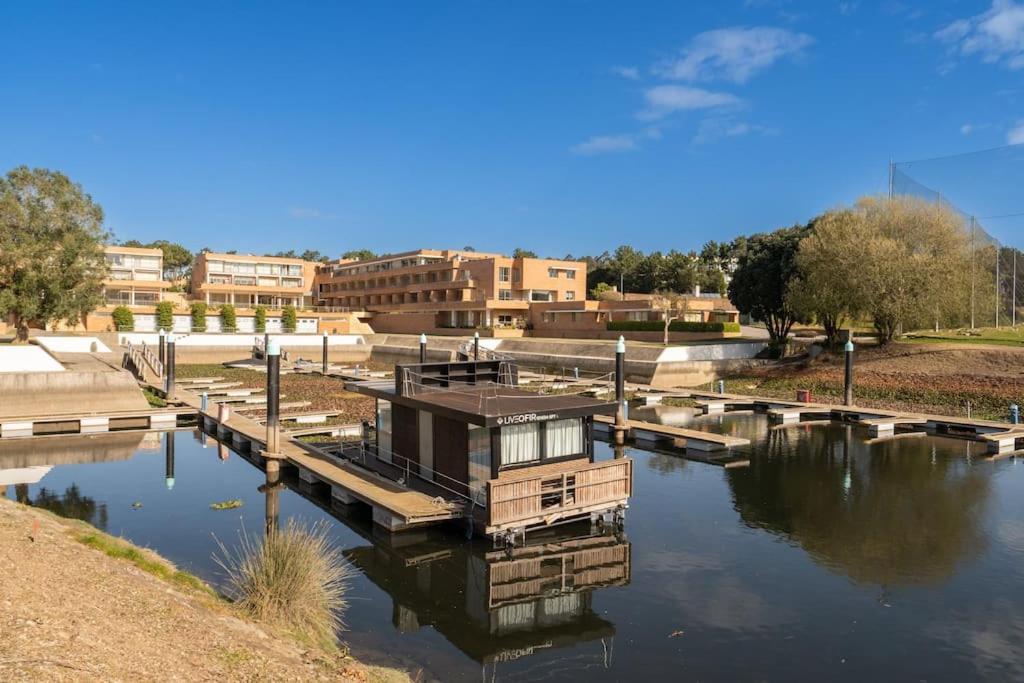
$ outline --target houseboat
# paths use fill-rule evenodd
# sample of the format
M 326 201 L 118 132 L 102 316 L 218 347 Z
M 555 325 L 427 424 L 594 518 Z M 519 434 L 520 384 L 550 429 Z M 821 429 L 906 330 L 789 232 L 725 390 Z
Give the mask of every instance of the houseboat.
M 531 529 L 587 518 L 622 521 L 632 489 L 632 461 L 628 458 L 594 459 L 593 416 L 615 414 L 616 403 L 580 394 L 528 391 L 518 387 L 518 368 L 513 360 L 489 359 L 396 365 L 394 381 L 348 382 L 347 389 L 376 399 L 376 430 L 365 430 L 361 443 L 342 449 L 343 455 L 407 486 L 463 505 L 474 532 L 513 544 Z

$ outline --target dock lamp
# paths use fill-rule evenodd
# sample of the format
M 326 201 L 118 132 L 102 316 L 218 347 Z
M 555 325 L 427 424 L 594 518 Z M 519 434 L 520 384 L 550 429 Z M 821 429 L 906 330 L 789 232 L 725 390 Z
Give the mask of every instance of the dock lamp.
M 854 345 L 851 338 L 845 343 L 845 362 L 844 385 L 844 405 L 849 406 L 853 405 L 853 363 Z
M 479 349 L 480 337 L 479 332 L 474 332 L 474 347 L 473 345 L 474 361 L 479 360 Z

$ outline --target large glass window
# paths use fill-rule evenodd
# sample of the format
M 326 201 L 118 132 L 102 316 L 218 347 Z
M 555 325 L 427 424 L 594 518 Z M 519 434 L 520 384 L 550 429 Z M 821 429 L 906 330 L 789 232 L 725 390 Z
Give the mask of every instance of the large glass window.
M 545 440 L 545 458 L 552 458 L 583 454 L 585 450 L 585 442 L 583 422 L 583 418 L 572 418 L 550 421 L 545 424 L 546 431 Z
M 521 464 L 539 461 L 540 455 L 539 423 L 529 423 L 517 425 L 508 425 L 501 428 L 501 462 L 503 466 Z
M 392 449 L 392 407 L 390 401 L 382 400 L 377 400 L 377 423 L 376 423 L 377 435 L 378 457 L 388 462 L 392 461 L 391 455 Z
M 498 278 L 500 282 L 509 282 L 511 278 L 511 268 L 507 267 L 499 267 L 499 278 Z
M 491 477 L 490 429 L 475 425 L 469 425 L 469 482 L 470 494 L 474 501 L 481 505 L 486 505 L 486 483 Z

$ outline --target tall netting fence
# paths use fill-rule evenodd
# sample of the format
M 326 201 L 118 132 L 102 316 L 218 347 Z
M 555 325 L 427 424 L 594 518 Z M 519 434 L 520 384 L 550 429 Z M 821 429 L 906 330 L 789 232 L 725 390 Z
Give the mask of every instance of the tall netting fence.
M 911 196 L 941 204 L 956 213 L 962 219 L 970 253 L 969 264 L 961 275 L 962 289 L 948 293 L 950 303 L 935 320 L 914 321 L 914 327 L 970 328 L 1015 326 L 1024 322 L 1024 254 L 1015 246 L 1024 241 L 1024 144 L 964 154 L 909 162 L 897 162 L 890 165 L 889 196 Z

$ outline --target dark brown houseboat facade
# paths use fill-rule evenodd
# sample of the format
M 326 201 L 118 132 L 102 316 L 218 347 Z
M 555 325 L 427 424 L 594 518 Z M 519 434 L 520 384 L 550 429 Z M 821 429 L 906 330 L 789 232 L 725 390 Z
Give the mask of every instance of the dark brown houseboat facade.
M 615 414 L 616 404 L 588 396 L 528 391 L 519 387 L 516 363 L 506 360 L 482 360 L 395 366 L 395 381 L 353 382 L 347 388 L 376 399 L 376 437 L 363 439 L 357 458 L 369 467 L 404 484 L 464 505 L 476 533 L 513 540 L 527 530 L 582 518 L 623 515 L 632 489 L 632 461 L 627 457 L 597 461 L 594 457 L 593 416 Z

